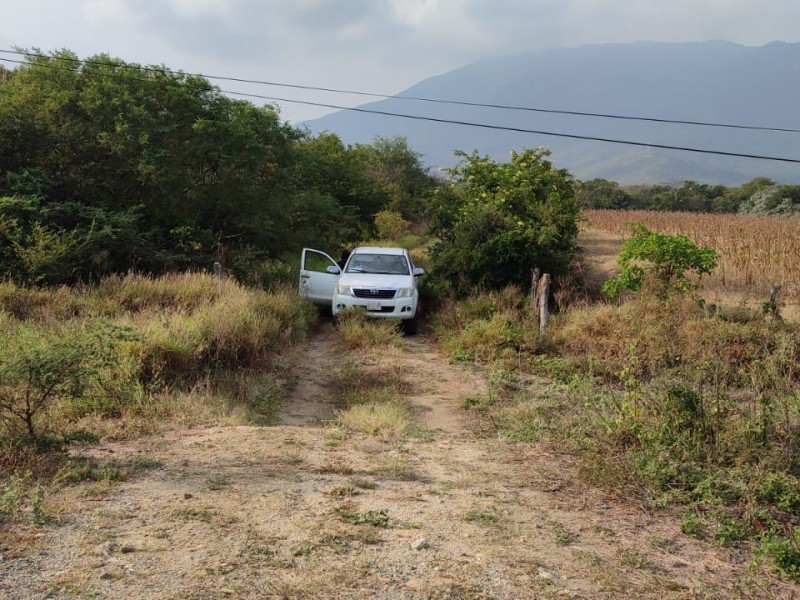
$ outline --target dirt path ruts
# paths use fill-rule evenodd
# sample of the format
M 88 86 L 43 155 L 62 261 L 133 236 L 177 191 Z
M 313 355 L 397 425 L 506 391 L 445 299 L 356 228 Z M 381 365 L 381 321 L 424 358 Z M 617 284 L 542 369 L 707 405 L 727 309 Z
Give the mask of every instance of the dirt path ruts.
M 78 497 L 65 525 L 54 528 L 42 552 L 23 559 L 0 562 L 0 598 L 131 598 L 370 598 L 669 598 L 794 597 L 791 585 L 764 590 L 750 580 L 748 565 L 732 554 L 689 540 L 671 518 L 653 516 L 581 483 L 570 460 L 545 448 L 475 437 L 466 425 L 460 401 L 483 390 L 480 374 L 462 365 L 452 365 L 423 337 L 406 340 L 405 351 L 386 357 L 409 374 L 413 389 L 408 398 L 423 429 L 418 436 L 400 440 L 350 434 L 320 424 L 332 414 L 324 379 L 336 358 L 334 330 L 323 327 L 310 342 L 307 360 L 299 366 L 300 382 L 291 402 L 281 411 L 282 426 L 211 428 L 95 448 L 92 454 L 129 463 L 146 456 L 153 466 L 113 488 L 109 495 Z M 411 547 L 424 538 L 428 547 Z
M 278 410 L 278 424 L 290 426 L 316 426 L 333 419 L 335 409 L 334 400 L 330 388 L 330 382 L 334 369 L 338 368 L 340 362 L 339 357 L 341 351 L 336 344 L 335 330 L 330 320 L 320 320 L 310 342 L 305 358 L 297 367 L 297 384 L 293 393 L 287 402 Z

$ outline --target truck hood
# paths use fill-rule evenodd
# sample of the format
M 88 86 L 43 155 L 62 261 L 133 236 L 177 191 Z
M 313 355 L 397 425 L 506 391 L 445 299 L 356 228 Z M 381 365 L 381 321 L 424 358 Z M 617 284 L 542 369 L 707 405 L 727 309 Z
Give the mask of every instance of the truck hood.
M 395 275 L 363 274 L 350 273 L 342 275 L 339 279 L 338 284 L 361 288 L 383 288 L 388 289 L 413 287 L 413 277 L 406 275 Z

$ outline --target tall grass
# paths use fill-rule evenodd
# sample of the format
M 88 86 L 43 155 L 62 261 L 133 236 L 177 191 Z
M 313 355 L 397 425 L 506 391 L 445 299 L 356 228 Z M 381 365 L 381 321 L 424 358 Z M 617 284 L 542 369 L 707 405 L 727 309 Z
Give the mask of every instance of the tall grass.
M 284 368 L 286 350 L 304 339 L 316 312 L 312 306 L 299 300 L 294 289 L 283 288 L 269 293 L 244 287 L 230 279 L 218 280 L 206 274 L 188 273 L 154 278 L 140 275 L 114 276 L 94 287 L 62 288 L 51 291 L 21 288 L 9 283 L 0 284 L 0 327 L 7 336 L 23 334 L 42 337 L 44 347 L 56 329 L 93 330 L 101 324 L 128 333 L 118 339 L 105 341 L 114 345 L 114 366 L 103 366 L 86 389 L 55 403 L 38 417 L 37 428 L 44 433 L 62 432 L 85 423 L 109 433 L 114 429 L 102 420 L 117 422 L 120 433 L 142 429 L 123 421 L 164 419 L 163 406 L 175 406 L 175 397 L 182 397 L 182 403 L 208 404 L 211 396 L 219 397 L 218 407 L 240 403 L 243 415 L 263 417 L 267 407 L 275 405 L 263 397 L 280 393 L 264 379 L 263 373 L 279 374 Z M 0 422 L 0 436 L 17 434 L 20 425 L 11 417 Z M 248 372 L 259 389 L 245 392 L 238 378 Z M 211 418 L 206 409 L 195 412 L 203 422 Z M 179 411 L 174 409 L 168 417 L 176 418 Z M 15 340 L 6 339 L 11 348 Z M 232 414 L 230 407 L 221 412 Z

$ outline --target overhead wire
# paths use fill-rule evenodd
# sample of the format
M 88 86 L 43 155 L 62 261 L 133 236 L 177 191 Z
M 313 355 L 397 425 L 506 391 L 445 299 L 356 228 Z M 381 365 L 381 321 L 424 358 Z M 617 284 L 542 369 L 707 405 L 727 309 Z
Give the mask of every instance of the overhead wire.
M 286 98 L 227 90 L 216 88 L 219 93 L 266 100 L 274 102 L 286 102 L 333 109 L 439 123 L 521 133 L 616 144 L 730 157 L 782 162 L 800 165 L 800 159 L 784 157 L 716 150 L 656 143 L 548 131 L 459 120 L 408 114 L 357 107 L 351 107 L 319 102 Z M 104 73 L 87 73 L 94 76 L 104 76 L 118 79 L 157 83 L 150 79 Z M 205 76 L 162 69 L 135 67 L 140 70 L 184 76 L 203 77 Z M 27 61 L 17 60 L 0 57 L 0 62 L 29 65 Z M 71 71 L 71 69 L 48 64 L 36 66 L 59 70 Z M 105 63 L 109 66 L 120 66 L 115 63 Z M 88 61 L 75 60 L 83 65 Z
M 792 133 L 800 133 L 800 129 L 785 127 L 779 127 L 694 120 L 673 119 L 647 116 L 593 112 L 477 102 L 462 100 L 435 98 L 398 94 L 392 95 L 366 91 L 308 85 L 198 73 L 175 71 L 165 68 L 138 66 L 141 71 L 162 72 L 200 77 L 208 79 L 295 89 L 309 91 L 317 91 L 376 98 L 403 100 L 439 104 L 445 104 L 496 109 L 600 118 L 710 127 L 735 129 Z M 103 66 L 118 66 L 118 62 L 89 60 L 65 57 L 58 58 L 82 64 L 91 64 Z M 53 58 L 45 54 L 18 50 L 0 49 L 0 53 L 40 58 Z

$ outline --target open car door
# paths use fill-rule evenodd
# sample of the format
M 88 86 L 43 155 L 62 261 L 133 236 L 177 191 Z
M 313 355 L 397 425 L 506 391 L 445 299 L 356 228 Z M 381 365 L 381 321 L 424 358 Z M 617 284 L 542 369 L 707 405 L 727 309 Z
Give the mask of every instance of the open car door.
M 316 304 L 328 306 L 332 303 L 333 294 L 340 275 L 340 270 L 335 260 L 325 253 L 314 249 L 304 248 L 301 256 L 299 290 L 301 295 Z

